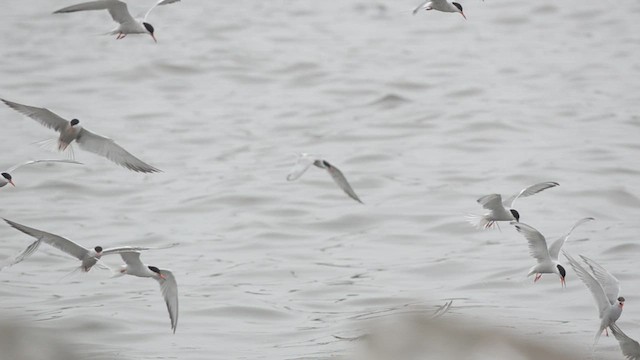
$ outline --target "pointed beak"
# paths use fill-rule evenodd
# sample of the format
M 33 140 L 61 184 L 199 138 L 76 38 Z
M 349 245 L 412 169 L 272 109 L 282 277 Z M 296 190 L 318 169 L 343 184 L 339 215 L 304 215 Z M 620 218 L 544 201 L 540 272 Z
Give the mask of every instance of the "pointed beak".
M 155 37 L 153 33 L 150 34 L 153 39 L 155 43 L 157 43 L 157 39 Z
M 466 17 L 463 12 L 460 12 L 461 14 L 465 19 L 466 21 Z
M 566 288 L 566 285 L 565 278 L 563 277 L 560 279 L 562 287 L 565 288 Z
M 15 187 L 15 185 L 12 180 L 9 180 L 9 183 L 13 186 Z

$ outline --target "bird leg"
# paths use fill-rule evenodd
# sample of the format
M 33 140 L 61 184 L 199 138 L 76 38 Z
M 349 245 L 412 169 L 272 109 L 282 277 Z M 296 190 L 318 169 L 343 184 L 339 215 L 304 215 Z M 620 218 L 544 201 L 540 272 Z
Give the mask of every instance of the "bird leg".
M 608 332 L 608 328 L 605 328 L 605 333 L 607 337 L 609 336 Z
M 535 283 L 540 279 L 542 275 L 541 273 L 537 273 L 535 277 L 534 282 Z

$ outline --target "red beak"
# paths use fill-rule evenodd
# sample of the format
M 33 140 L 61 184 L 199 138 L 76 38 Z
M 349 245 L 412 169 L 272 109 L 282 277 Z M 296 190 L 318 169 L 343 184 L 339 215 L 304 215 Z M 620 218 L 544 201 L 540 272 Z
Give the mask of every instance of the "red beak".
M 465 19 L 466 21 L 466 17 L 462 11 L 461 14 Z
M 565 279 L 564 277 L 560 279 L 562 287 L 566 288 L 566 284 Z
M 9 183 L 13 186 L 15 187 L 15 185 L 12 180 L 9 180 Z
M 157 43 L 157 39 L 155 38 L 154 34 L 150 34 L 153 39 L 155 42 L 156 43 Z

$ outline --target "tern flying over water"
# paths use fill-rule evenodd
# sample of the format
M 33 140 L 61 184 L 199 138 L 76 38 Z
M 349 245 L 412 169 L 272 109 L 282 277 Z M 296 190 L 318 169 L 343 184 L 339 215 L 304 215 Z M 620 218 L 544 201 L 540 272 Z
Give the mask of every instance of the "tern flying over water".
M 443 12 L 460 13 L 466 20 L 466 16 L 464 15 L 462 5 L 456 2 L 451 2 L 447 0 L 425 0 L 413 10 L 414 16 L 419 10 L 424 9 L 428 11 L 431 10 L 437 10 Z
M 325 160 L 324 160 L 318 156 L 304 153 L 301 153 L 293 167 L 287 176 L 287 181 L 294 181 L 303 175 L 311 165 L 315 166 L 322 169 L 326 169 L 336 184 L 350 197 L 358 202 L 363 203 L 356 194 L 341 171 L 337 168 Z
M 21 163 L 14 166 L 6 170 L 0 174 L 0 189 L 8 184 L 15 186 L 11 173 L 16 170 L 24 166 L 39 163 L 48 163 L 57 162 L 66 163 L 81 164 L 80 162 L 69 160 L 49 159 L 51 160 L 34 160 Z
M 538 231 L 527 224 L 514 222 L 515 227 L 528 241 L 530 255 L 537 260 L 537 264 L 531 268 L 527 276 L 535 275 L 534 283 L 538 281 L 544 273 L 555 273 L 560 277 L 561 285 L 565 287 L 565 282 L 566 272 L 564 268 L 558 261 L 559 254 L 562 247 L 576 227 L 586 222 L 596 220 L 593 218 L 582 218 L 572 227 L 567 234 L 553 242 L 548 248 L 545 237 Z
M 618 341 L 623 354 L 627 360 L 640 360 L 640 344 L 635 340 L 629 337 L 614 323 L 609 326 L 613 334 Z
M 603 331 L 606 331 L 608 336 L 607 328 L 616 322 L 621 315 L 625 301 L 624 297 L 619 296 L 620 287 L 619 281 L 604 268 L 594 261 L 584 256 L 580 255 L 584 262 L 591 268 L 593 275 L 589 272 L 567 253 L 563 251 L 563 253 L 578 276 L 592 293 L 598 307 L 601 323 L 599 329 L 594 338 L 594 346 L 595 346 Z
M 83 272 L 88 272 L 100 259 L 103 255 L 115 254 L 125 252 L 156 249 L 158 248 L 138 247 L 131 247 L 129 246 L 104 249 L 100 246 L 97 246 L 92 249 L 88 249 L 72 241 L 57 235 L 39 230 L 5 219 L 4 219 L 10 226 L 45 243 L 54 247 L 76 258 L 82 262 L 80 268 Z M 27 251 L 28 247 L 20 258 L 18 262 L 24 260 L 36 250 Z
M 57 142 L 57 147 L 59 151 L 63 151 L 70 147 L 71 143 L 74 141 L 83 149 L 105 157 L 113 162 L 130 170 L 137 172 L 149 173 L 160 172 L 160 170 L 147 164 L 134 156 L 117 144 L 111 139 L 96 134 L 82 127 L 78 119 L 73 119 L 68 121 L 45 108 L 40 108 L 21 104 L 2 99 L 1 100 L 8 106 L 18 112 L 30 118 L 35 120 L 44 126 L 60 133 Z
M 523 197 L 527 197 L 538 193 L 542 191 L 560 185 L 556 182 L 544 182 L 529 186 L 523 189 L 518 193 L 504 200 L 500 194 L 492 194 L 484 196 L 478 199 L 477 202 L 490 212 L 483 215 L 469 215 L 468 220 L 474 226 L 481 229 L 490 229 L 499 221 L 514 221 L 518 222 L 520 218 L 520 214 L 513 207 L 517 199 Z
M 114 35 L 117 34 L 117 39 L 121 39 L 125 37 L 129 34 L 149 34 L 153 39 L 157 43 L 154 33 L 154 27 L 149 23 L 145 21 L 152 10 L 159 6 L 174 3 L 181 0 L 160 0 L 146 12 L 143 18 L 136 19 L 130 14 L 126 3 L 118 0 L 98 0 L 77 4 L 60 9 L 54 12 L 54 14 L 94 10 L 107 10 L 113 19 L 120 25 L 113 30 L 108 34 Z
M 176 280 L 171 271 L 147 265 L 142 263 L 139 252 L 134 251 L 132 252 L 121 252 L 120 254 L 123 260 L 126 264 L 120 268 L 118 272 L 114 273 L 114 276 L 130 275 L 134 276 L 152 278 L 158 281 L 160 285 L 162 294 L 168 310 L 171 322 L 171 327 L 174 334 L 176 330 L 178 321 L 178 289 Z

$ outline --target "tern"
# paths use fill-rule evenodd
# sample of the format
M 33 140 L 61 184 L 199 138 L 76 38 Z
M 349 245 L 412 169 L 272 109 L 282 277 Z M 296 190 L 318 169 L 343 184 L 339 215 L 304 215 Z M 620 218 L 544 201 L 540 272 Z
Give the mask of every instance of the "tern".
M 54 14 L 75 12 L 79 11 L 100 10 L 107 10 L 115 22 L 120 25 L 108 33 L 111 35 L 118 35 L 116 39 L 121 39 L 125 37 L 129 34 L 149 34 L 153 39 L 157 43 L 154 33 L 154 27 L 145 20 L 154 8 L 158 6 L 174 3 L 181 0 L 161 0 L 155 3 L 145 14 L 143 18 L 137 19 L 130 14 L 126 3 L 118 0 L 98 0 L 77 4 L 60 9 L 54 12 Z
M 39 163 L 50 163 L 57 162 L 64 163 L 83 164 L 76 161 L 71 160 L 49 159 L 47 160 L 34 160 L 28 161 L 15 165 L 1 173 L 0 182 L 0 189 L 8 184 L 10 184 L 15 187 L 15 183 L 13 181 L 13 177 L 11 174 L 16 170 L 24 166 Z
M 326 169 L 336 184 L 350 197 L 356 201 L 363 203 L 356 194 L 341 171 L 336 167 L 329 163 L 328 161 L 324 160 L 318 156 L 304 153 L 301 153 L 293 167 L 287 176 L 287 181 L 294 181 L 303 175 L 311 165 L 315 166 L 322 169 Z
M 601 321 L 600 327 L 594 338 L 594 346 L 596 345 L 603 331 L 608 334 L 607 328 L 616 322 L 621 315 L 624 306 L 625 298 L 619 295 L 620 288 L 619 281 L 605 269 L 594 261 L 584 256 L 580 255 L 584 262 L 591 268 L 593 275 L 589 272 L 567 253 L 564 250 L 563 253 L 578 276 L 590 290 L 597 304 Z
M 640 344 L 635 340 L 629 337 L 614 323 L 609 326 L 613 334 L 618 341 L 623 354 L 627 360 L 640 360 Z
M 92 249 L 88 249 L 72 241 L 60 236 L 23 225 L 10 220 L 4 219 L 9 225 L 17 230 L 35 238 L 72 256 L 81 261 L 81 266 L 78 268 L 87 273 L 99 261 L 101 257 L 105 255 L 114 254 L 131 251 L 138 251 L 156 249 L 158 248 L 138 247 L 133 247 L 129 246 L 104 249 L 100 246 L 96 246 Z M 36 249 L 29 251 L 25 251 L 20 259 L 22 261 L 32 254 Z
M 466 17 L 463 12 L 463 8 L 462 5 L 456 2 L 452 2 L 445 0 L 425 0 L 412 11 L 414 16 L 419 10 L 424 9 L 428 11 L 431 10 L 437 10 L 443 12 L 460 13 L 466 20 Z
M 500 194 L 492 194 L 484 196 L 478 199 L 477 202 L 482 205 L 484 209 L 490 210 L 490 212 L 483 215 L 469 215 L 468 220 L 474 226 L 481 229 L 490 229 L 499 221 L 514 221 L 519 222 L 520 216 L 517 210 L 513 209 L 516 200 L 521 197 L 527 197 L 538 193 L 544 190 L 560 185 L 556 182 L 544 182 L 529 186 L 523 189 L 518 193 L 504 200 Z
M 560 278 L 561 284 L 564 288 L 565 284 L 566 270 L 558 261 L 559 254 L 562 247 L 573 231 L 580 225 L 586 222 L 594 220 L 594 218 L 588 217 L 580 220 L 563 236 L 552 243 L 551 246 L 547 247 L 547 242 L 544 236 L 536 229 L 524 223 L 514 223 L 515 227 L 528 241 L 530 255 L 537 260 L 537 264 L 530 269 L 527 277 L 535 274 L 534 283 L 541 278 L 542 274 L 549 273 L 557 274 Z
M 130 252 L 121 252 L 120 255 L 126 264 L 121 267 L 118 272 L 114 273 L 114 277 L 118 276 L 127 275 L 142 277 L 152 278 L 158 281 L 160 285 L 162 294 L 168 310 L 172 328 L 174 335 L 176 330 L 178 321 L 178 289 L 176 280 L 171 271 L 143 264 L 140 258 L 140 253 L 135 250 Z
M 107 158 L 113 162 L 130 170 L 137 172 L 147 173 L 160 172 L 160 170 L 147 164 L 134 156 L 117 144 L 111 139 L 96 134 L 86 129 L 79 125 L 80 121 L 76 119 L 68 121 L 47 109 L 24 105 L 6 100 L 0 99 L 8 106 L 18 112 L 30 118 L 35 120 L 44 126 L 59 132 L 59 136 L 57 140 L 57 147 L 59 151 L 64 151 L 69 147 L 74 140 L 83 149 Z

